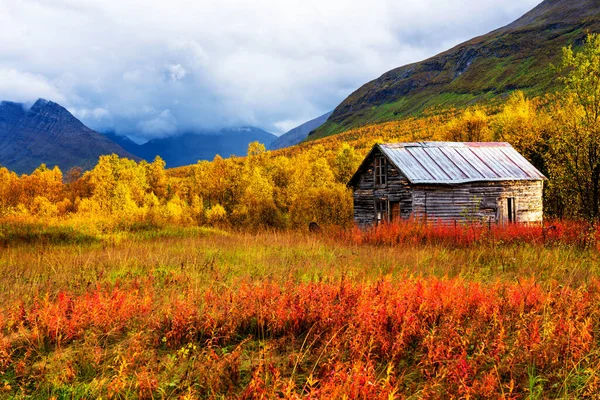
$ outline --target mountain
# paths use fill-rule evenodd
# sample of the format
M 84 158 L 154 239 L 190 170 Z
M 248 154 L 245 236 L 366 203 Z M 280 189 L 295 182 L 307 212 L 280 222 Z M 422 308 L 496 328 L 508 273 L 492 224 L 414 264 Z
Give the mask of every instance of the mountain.
M 63 172 L 75 166 L 80 166 L 86 169 L 93 167 L 101 155 L 114 153 L 135 160 L 145 159 L 151 162 L 158 154 L 164 159 L 169 167 L 174 167 L 196 163 L 199 159 L 213 159 L 217 153 L 225 157 L 232 155 L 246 155 L 249 142 L 258 141 L 269 146 L 277 136 L 257 128 L 234 128 L 199 134 L 190 133 L 174 137 L 152 140 L 142 145 L 137 144 L 125 136 L 110 132 L 101 134 L 87 127 L 61 105 L 39 98 L 29 110 L 23 104 L 6 101 L 0 102 L 0 165 L 19 173 L 30 173 L 42 163 L 51 168 L 57 164 Z
M 133 154 L 138 151 L 139 145 L 133 141 L 128 137 L 124 135 L 120 135 L 113 131 L 106 132 L 101 133 L 113 142 L 117 144 L 127 151 Z
M 332 112 L 328 112 L 293 129 L 285 133 L 272 142 L 269 148 L 272 150 L 288 147 L 302 142 L 308 136 L 310 132 L 318 128 L 326 122 Z
M 101 134 L 88 128 L 63 107 L 51 101 L 38 99 L 29 110 L 23 104 L 4 101 L 0 103 L 0 165 L 19 173 L 30 173 L 42 163 L 50 167 L 57 165 L 64 171 L 76 166 L 88 168 L 94 165 L 100 155 L 116 153 L 120 156 L 136 159 L 133 155 Z
M 525 15 L 509 25 L 461 44 L 447 51 L 423 61 L 397 68 L 362 86 L 342 102 L 333 112 L 326 123 L 308 138 L 316 138 L 333 134 L 362 125 L 403 118 L 432 107 L 466 106 L 481 101 L 504 95 L 518 88 L 532 95 L 542 94 L 556 88 L 556 83 L 549 65 L 560 61 L 562 46 L 582 44 L 587 33 L 600 32 L 600 0 L 546 0 Z
M 249 143 L 256 141 L 263 143 L 267 148 L 277 138 L 275 135 L 254 127 L 223 129 L 219 131 L 198 133 L 188 133 L 181 135 L 151 140 L 141 145 L 136 144 L 126 137 L 108 133 L 107 137 L 119 144 L 130 152 L 143 159 L 151 162 L 157 155 L 164 159 L 169 168 L 193 164 L 200 160 L 212 160 L 218 154 L 225 158 L 231 155 L 246 156 Z

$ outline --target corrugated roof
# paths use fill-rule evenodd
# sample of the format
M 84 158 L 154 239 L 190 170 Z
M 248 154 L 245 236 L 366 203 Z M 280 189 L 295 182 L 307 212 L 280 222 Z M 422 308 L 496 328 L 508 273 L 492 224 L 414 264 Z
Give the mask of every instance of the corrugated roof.
M 407 178 L 411 183 L 418 184 L 430 183 L 437 184 L 453 184 L 480 181 L 535 180 L 542 180 L 547 179 L 538 170 L 508 143 L 491 142 L 464 143 L 460 142 L 419 142 L 415 143 L 405 143 L 383 144 L 376 145 L 381 151 Z

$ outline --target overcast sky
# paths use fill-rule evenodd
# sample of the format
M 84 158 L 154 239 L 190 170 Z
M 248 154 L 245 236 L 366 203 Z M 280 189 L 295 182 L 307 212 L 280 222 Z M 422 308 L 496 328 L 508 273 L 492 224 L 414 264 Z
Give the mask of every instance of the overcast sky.
M 229 126 L 256 126 L 278 134 L 332 109 L 359 86 L 393 68 L 429 57 L 463 41 L 508 24 L 538 4 L 541 0 L 187 0 L 0 0 L 0 99 L 30 103 L 40 97 L 61 103 L 88 125 L 97 130 L 115 129 L 119 133 L 134 134 L 140 139 L 174 134 L 178 132 Z

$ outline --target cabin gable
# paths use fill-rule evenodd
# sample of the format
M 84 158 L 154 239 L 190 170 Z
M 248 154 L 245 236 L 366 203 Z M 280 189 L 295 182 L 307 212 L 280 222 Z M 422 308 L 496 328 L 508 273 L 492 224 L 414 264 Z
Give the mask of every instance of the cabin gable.
M 352 179 L 349 185 L 353 186 L 354 212 L 355 221 L 362 226 L 372 225 L 378 223 L 377 212 L 384 215 L 379 216 L 379 223 L 383 220 L 390 221 L 400 218 L 410 218 L 412 211 L 412 195 L 409 181 L 402 173 L 378 148 L 373 148 Z M 384 168 L 385 174 L 385 184 L 376 183 L 377 161 L 383 159 L 385 162 Z

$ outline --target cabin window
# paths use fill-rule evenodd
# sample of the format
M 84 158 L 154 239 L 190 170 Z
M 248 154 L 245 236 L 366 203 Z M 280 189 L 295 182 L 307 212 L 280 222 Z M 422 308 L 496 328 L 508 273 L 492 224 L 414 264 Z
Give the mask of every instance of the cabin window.
M 387 170 L 386 165 L 387 167 L 386 158 L 384 157 L 375 157 L 374 162 L 374 168 L 375 186 L 385 186 L 387 183 Z
M 383 222 L 387 222 L 389 221 L 388 214 L 388 202 L 384 200 L 378 200 L 375 202 L 376 220 L 377 224 L 379 224 Z
M 507 198 L 507 219 L 509 223 L 515 223 L 517 222 L 516 213 L 516 199 L 514 198 Z

